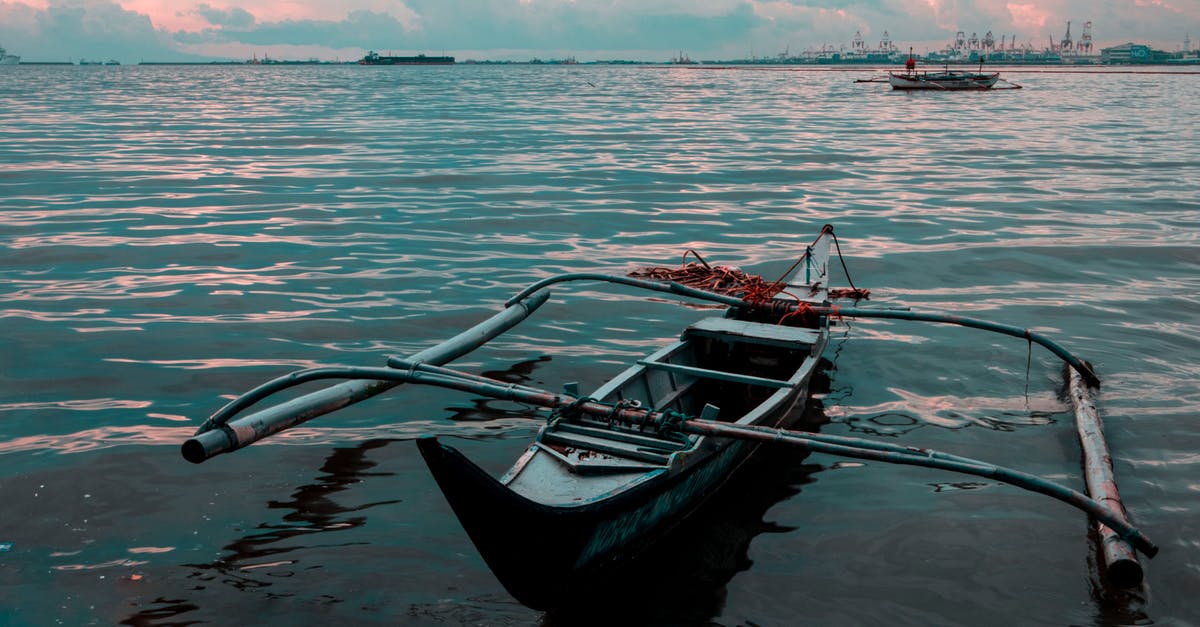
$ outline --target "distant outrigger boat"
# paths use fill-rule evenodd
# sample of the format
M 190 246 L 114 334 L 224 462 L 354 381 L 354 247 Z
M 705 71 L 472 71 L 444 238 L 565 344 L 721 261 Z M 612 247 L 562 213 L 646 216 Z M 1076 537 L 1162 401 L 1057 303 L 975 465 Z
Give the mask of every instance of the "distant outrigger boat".
M 943 91 L 992 90 L 997 83 L 1003 81 L 1010 86 L 997 89 L 1021 89 L 1020 85 L 1013 84 L 1001 78 L 998 72 L 986 73 L 982 71 L 982 63 L 981 59 L 979 71 L 953 71 L 947 67 L 940 71 L 930 72 L 916 70 L 916 59 L 910 54 L 905 64 L 905 70 L 901 72 L 889 72 L 886 79 L 894 90 L 938 90 Z M 869 79 L 859 79 L 854 82 L 884 82 L 884 77 Z
M 937 72 L 910 72 L 903 73 L 889 72 L 888 81 L 892 88 L 898 90 L 915 90 L 922 89 L 945 90 L 982 90 L 991 89 L 1000 79 L 999 73 L 988 73 L 966 72 L 945 70 Z

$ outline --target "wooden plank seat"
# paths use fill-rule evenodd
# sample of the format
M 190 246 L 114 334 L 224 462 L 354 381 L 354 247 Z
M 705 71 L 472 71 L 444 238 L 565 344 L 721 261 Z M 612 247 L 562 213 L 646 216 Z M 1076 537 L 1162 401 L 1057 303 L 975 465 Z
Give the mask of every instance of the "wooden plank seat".
M 556 427 L 556 431 L 590 436 L 626 442 L 643 449 L 658 451 L 674 452 L 687 447 L 688 443 L 675 439 L 665 439 L 652 432 L 638 433 L 608 429 L 581 424 L 565 422 L 559 422 Z
M 716 317 L 709 317 L 701 320 L 687 328 L 683 334 L 684 339 L 699 337 L 734 343 L 748 343 L 799 349 L 808 346 L 819 340 L 819 334 L 812 330 Z M 650 357 L 636 363 L 652 369 L 667 371 L 699 378 L 705 378 L 772 388 L 789 388 L 793 386 L 787 381 L 658 361 Z
M 684 339 L 691 336 L 712 338 L 728 342 L 742 342 L 784 347 L 797 348 L 801 345 L 811 345 L 819 339 L 819 334 L 813 330 L 788 326 L 767 324 L 720 317 L 708 317 L 700 320 L 686 329 L 683 334 Z
M 693 376 L 699 378 L 715 379 L 723 381 L 775 388 L 789 388 L 794 386 L 787 381 L 695 367 L 647 360 L 638 360 L 638 364 L 649 368 Z
M 601 435 L 568 431 L 557 429 L 552 431 L 547 431 L 542 434 L 541 441 L 546 444 L 556 444 L 580 448 L 658 465 L 667 465 L 670 452 L 658 447 L 647 447 L 635 442 L 613 439 L 609 433 Z

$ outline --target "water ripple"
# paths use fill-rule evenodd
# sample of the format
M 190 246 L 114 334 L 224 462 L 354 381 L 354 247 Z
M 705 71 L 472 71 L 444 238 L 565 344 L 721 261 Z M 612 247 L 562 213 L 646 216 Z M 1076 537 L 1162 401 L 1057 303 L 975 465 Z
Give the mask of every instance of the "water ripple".
M 55 557 L 22 571 L 34 596 L 112 595 L 91 576 L 76 589 L 61 580 L 103 570 L 147 569 L 141 619 L 206 620 L 196 579 L 170 576 L 158 559 L 210 562 L 228 529 L 275 524 L 291 479 L 252 481 L 258 504 L 215 502 L 208 483 L 178 469 L 177 445 L 234 394 L 292 369 L 332 363 L 379 366 L 384 355 L 416 353 L 493 314 L 516 289 L 555 273 L 676 264 L 686 250 L 775 279 L 828 222 L 835 225 L 854 283 L 872 289 L 871 306 L 942 310 L 1044 331 L 1094 363 L 1103 379 L 1100 400 L 1115 463 L 1135 517 L 1161 539 L 1165 557 L 1152 564 L 1155 622 L 1188 622 L 1197 565 L 1186 551 L 1198 517 L 1194 418 L 1200 327 L 1200 127 L 1195 124 L 1200 85 L 1197 75 L 1059 74 L 1003 69 L 1027 89 L 987 94 L 907 94 L 852 82 L 862 71 L 778 71 L 594 66 L 460 66 L 434 71 L 349 66 L 121 67 L 22 66 L 4 69 L 0 92 L 0 450 L 6 458 L 3 486 L 41 516 L 47 499 L 28 501 L 26 476 L 90 482 L 108 499 L 84 538 L 72 529 L 81 506 L 68 495 L 30 525 Z M 950 623 L 984 615 L 1030 617 L 1001 581 L 1043 591 L 1032 603 L 1042 621 L 1057 624 L 1112 623 L 1102 609 L 1089 616 L 1090 582 L 1055 567 L 1030 571 L 1028 555 L 1070 564 L 1083 523 L 1049 528 L 1050 514 L 999 489 L 941 490 L 948 480 L 857 465 L 804 478 L 804 493 L 767 514 L 805 532 L 760 535 L 719 594 L 717 622 L 794 622 L 794 599 L 819 623 Z M 1070 480 L 1078 467 L 1056 359 L 1024 342 L 953 327 L 864 319 L 839 326 L 823 430 L 897 438 Z M 317 456 L 334 449 L 320 478 L 296 489 L 296 515 L 359 509 L 331 502 L 332 485 L 379 491 L 377 501 L 434 494 L 413 471 L 374 488 L 355 473 L 376 463 L 344 445 L 438 434 L 458 437 L 489 470 L 503 469 L 539 425 L 527 411 L 422 388 L 403 388 L 286 433 L 205 471 L 236 481 L 279 476 L 255 466 L 265 459 L 307 477 Z M 561 286 L 535 317 L 455 365 L 554 390 L 565 381 L 592 388 L 712 310 L 613 286 Z M 390 570 L 414 542 L 433 542 L 420 556 L 465 554 L 468 541 L 448 532 L 438 503 L 420 501 L 412 518 L 374 510 L 364 556 L 384 555 Z M 457 559 L 410 589 L 388 593 L 403 613 L 456 620 L 463 595 L 503 596 L 481 564 Z M 295 550 L 284 572 L 356 574 L 294 546 L 261 548 L 255 533 L 239 542 L 258 552 L 242 568 L 283 565 L 270 551 Z M 217 621 L 253 595 L 213 584 Z M 301 585 L 288 591 L 308 621 L 314 597 Z M 968 599 L 948 592 L 948 580 L 982 582 Z M 214 539 L 181 541 L 178 529 L 202 529 Z M 241 582 L 248 574 L 229 567 L 212 576 Z M 58 602 L 34 624 L 64 620 Z M 97 537 L 89 556 L 61 560 Z M 959 510 L 949 502 L 974 500 L 984 509 Z M 396 454 L 386 463 L 408 465 L 416 456 Z

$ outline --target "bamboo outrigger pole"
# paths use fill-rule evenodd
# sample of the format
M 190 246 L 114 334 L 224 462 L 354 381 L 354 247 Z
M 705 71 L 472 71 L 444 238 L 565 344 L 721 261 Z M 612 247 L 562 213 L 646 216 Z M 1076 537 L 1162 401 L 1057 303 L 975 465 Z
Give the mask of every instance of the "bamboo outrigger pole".
M 348 380 L 334 386 L 308 394 L 235 420 L 230 419 L 249 405 L 244 395 L 226 405 L 204 422 L 193 437 L 186 442 L 183 449 L 183 456 L 190 461 L 203 460 L 219 454 L 239 449 L 261 439 L 314 418 L 377 395 L 403 382 L 395 380 Z M 435 364 L 444 364 L 470 352 L 516 325 L 547 301 L 551 293 L 545 292 L 521 303 L 520 307 L 509 307 L 461 333 L 437 345 L 413 355 L 410 359 Z
M 414 360 L 437 365 L 445 364 L 475 349 L 522 321 L 548 299 L 550 293 L 542 290 L 551 284 L 581 280 L 599 281 L 626 285 L 739 307 L 767 309 L 785 314 L 804 307 L 819 315 L 884 318 L 945 323 L 988 330 L 1022 338 L 1045 347 L 1068 364 L 1092 387 L 1098 387 L 1100 382 L 1090 367 L 1050 339 L 1028 329 L 948 314 L 921 312 L 816 306 L 777 298 L 765 303 L 753 303 L 737 298 L 696 289 L 674 282 L 661 282 L 597 273 L 574 273 L 553 276 L 531 285 L 505 303 L 506 309 L 457 336 L 412 356 Z M 232 417 L 246 407 L 246 395 L 228 404 L 203 423 L 185 449 L 185 457 L 192 459 L 189 453 L 201 460 L 246 446 L 258 440 L 316 417 L 372 397 L 399 384 L 386 379 L 379 381 L 348 381 L 232 421 Z
M 405 382 L 423 383 L 548 407 L 566 407 L 638 424 L 657 421 L 659 427 L 690 433 L 798 446 L 816 452 L 894 463 L 923 466 L 986 477 L 1045 494 L 1085 511 L 1096 520 L 1110 581 L 1122 587 L 1136 586 L 1143 577 L 1134 548 L 1153 558 L 1159 549 L 1129 521 L 1116 489 L 1106 446 L 1088 387 L 1098 387 L 1099 381 L 1090 366 L 1044 336 L 1027 329 L 948 314 L 819 306 L 776 298 L 762 304 L 672 283 L 601 274 L 579 273 L 553 276 L 530 286 L 507 302 L 505 310 L 450 339 L 406 359 L 390 358 L 388 368 L 331 367 L 298 371 L 262 385 L 234 400 L 210 417 L 182 447 L 183 457 L 195 463 L 237 449 L 315 417 L 371 397 Z M 546 301 L 550 294 L 542 289 L 552 284 L 577 279 L 610 282 L 734 306 L 788 313 L 805 307 L 817 315 L 885 318 L 954 324 L 1002 333 L 1043 345 L 1069 365 L 1069 384 L 1085 460 L 1087 495 L 1031 475 L 980 461 L 929 450 L 861 439 L 757 427 L 750 427 L 643 410 L 611 407 L 567 394 L 559 395 L 522 385 L 507 384 L 439 367 L 471 351 L 519 323 Z M 344 382 L 238 419 L 234 416 L 268 396 L 306 382 L 327 379 L 349 379 Z
M 718 294 L 667 281 L 650 281 L 636 278 L 596 273 L 570 273 L 553 276 L 531 285 L 507 301 L 506 306 L 517 304 L 551 284 L 581 280 L 602 281 L 695 298 L 737 307 L 768 310 L 788 313 L 804 307 L 819 315 L 853 317 L 894 319 L 952 324 L 996 332 L 1024 339 L 1045 347 L 1072 367 L 1091 387 L 1098 387 L 1101 381 L 1088 366 L 1061 346 L 1045 336 L 1025 328 L 944 313 L 865 309 L 852 307 L 816 306 L 777 298 L 764 303 L 748 302 L 737 297 Z
M 389 359 L 390 368 L 330 367 L 298 371 L 261 385 L 227 406 L 234 412 L 282 390 L 312 381 L 338 378 L 397 383 L 418 383 L 448 388 L 500 399 L 570 410 L 632 425 L 652 425 L 660 429 L 696 434 L 797 446 L 815 452 L 847 457 L 934 468 L 989 478 L 1049 496 L 1082 510 L 1107 525 L 1126 541 L 1150 557 L 1158 553 L 1158 547 L 1119 513 L 1080 492 L 1029 474 L 980 461 L 928 450 L 844 437 L 834 440 L 799 431 L 739 425 L 712 420 L 696 419 L 670 411 L 662 412 L 636 408 L 616 407 L 566 393 L 560 394 L 517 384 L 508 384 L 418 361 Z M 220 452 L 212 453 L 198 441 L 204 433 L 184 443 L 182 453 L 190 461 L 199 463 Z

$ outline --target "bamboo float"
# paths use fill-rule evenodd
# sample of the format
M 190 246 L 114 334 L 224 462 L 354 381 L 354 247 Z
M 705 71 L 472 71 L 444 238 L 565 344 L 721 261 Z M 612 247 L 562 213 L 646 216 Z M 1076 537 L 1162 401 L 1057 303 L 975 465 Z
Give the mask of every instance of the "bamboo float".
M 1105 505 L 1124 520 L 1128 521 L 1128 514 L 1120 497 L 1113 473 L 1110 454 L 1104 436 L 1103 427 L 1089 389 L 1077 372 L 1067 371 L 1068 393 L 1074 408 L 1076 427 L 1082 449 L 1085 480 L 1090 498 Z M 1109 581 L 1120 588 L 1133 588 L 1143 581 L 1143 569 L 1131 545 L 1109 526 L 1099 521 L 1095 521 L 1101 551 Z

